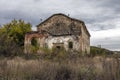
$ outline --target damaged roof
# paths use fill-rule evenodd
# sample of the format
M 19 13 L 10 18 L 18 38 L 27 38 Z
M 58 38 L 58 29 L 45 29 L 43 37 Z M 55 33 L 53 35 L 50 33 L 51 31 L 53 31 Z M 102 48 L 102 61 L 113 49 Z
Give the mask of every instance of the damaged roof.
M 45 29 L 45 31 L 52 35 L 57 35 L 55 36 L 60 35 L 69 35 L 72 34 L 70 35 L 75 34 L 80 34 L 81 30 L 80 31 L 80 26 L 79 28 L 75 26 L 77 25 L 72 25 L 75 23 L 71 23 L 69 26 L 63 23 L 55 23 L 54 25 L 53 23 L 51 27 L 50 25 L 50 27 Z M 87 29 L 86 26 L 83 21 L 77 19 L 71 18 L 69 16 L 59 13 L 60 14 L 55 14 L 50 17 L 41 23 L 36 26 L 39 27 L 40 26 L 49 20 L 51 18 L 55 16 L 59 16 L 60 15 L 65 17 L 73 21 L 73 22 L 76 21 L 82 23 L 84 27 L 83 27 L 89 36 L 90 36 L 90 34 Z M 60 25 L 59 26 L 59 24 L 60 24 Z M 71 26 L 71 27 L 70 28 L 70 26 Z
M 46 32 L 54 36 L 68 35 L 80 35 L 81 31 L 80 27 L 78 27 L 75 25 L 73 24 L 75 23 L 71 23 L 70 25 L 68 25 L 62 22 L 60 23 L 56 23 L 49 27 L 44 29 Z

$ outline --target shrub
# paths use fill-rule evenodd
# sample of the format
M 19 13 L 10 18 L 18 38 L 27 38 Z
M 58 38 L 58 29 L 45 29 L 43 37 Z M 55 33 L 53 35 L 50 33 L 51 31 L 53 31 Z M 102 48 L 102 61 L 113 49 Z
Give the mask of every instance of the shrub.
M 112 55 L 113 53 L 113 52 L 103 48 L 100 48 L 92 46 L 90 48 L 90 55 L 93 56 L 101 55 L 104 56 Z
M 14 42 L 12 38 L 6 39 L 6 37 L 9 37 L 5 34 L 3 35 L 1 35 L 0 40 L 0 56 L 13 57 L 18 55 L 22 53 L 23 53 L 22 47 L 20 47 Z

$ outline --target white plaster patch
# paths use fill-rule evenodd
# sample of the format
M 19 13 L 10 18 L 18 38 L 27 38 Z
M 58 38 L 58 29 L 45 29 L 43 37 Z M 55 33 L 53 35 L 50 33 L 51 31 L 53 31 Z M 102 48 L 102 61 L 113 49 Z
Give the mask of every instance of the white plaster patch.
M 70 41 L 73 42 L 73 48 L 78 50 L 79 48 L 79 46 L 78 41 L 75 40 L 73 36 L 65 36 L 55 37 L 51 37 L 51 36 L 47 38 L 45 42 L 48 44 L 48 48 L 53 48 L 54 44 L 53 46 L 53 43 L 63 43 L 63 44 L 66 50 L 67 48 L 68 50 L 68 44 Z

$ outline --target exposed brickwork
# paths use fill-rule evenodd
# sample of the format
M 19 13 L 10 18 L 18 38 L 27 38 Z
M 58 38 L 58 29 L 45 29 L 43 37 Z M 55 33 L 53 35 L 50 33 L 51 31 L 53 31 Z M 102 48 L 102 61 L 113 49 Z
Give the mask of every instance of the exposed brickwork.
M 72 49 L 75 50 L 80 51 L 78 52 L 88 53 L 86 54 L 90 53 L 90 35 L 83 21 L 77 20 L 69 17 L 63 14 L 56 14 L 52 16 L 37 26 L 37 31 L 35 32 L 30 32 L 25 35 L 25 54 L 26 52 L 30 53 L 29 50 L 28 46 L 31 44 L 31 39 L 34 37 L 38 39 L 38 43 L 40 47 L 42 47 L 46 46 L 51 49 L 52 48 L 56 46 L 57 45 L 57 47 L 61 47 L 59 46 L 58 45 L 60 45 L 66 49 L 67 51 L 69 48 L 69 42 L 72 42 L 73 44 L 73 45 Z

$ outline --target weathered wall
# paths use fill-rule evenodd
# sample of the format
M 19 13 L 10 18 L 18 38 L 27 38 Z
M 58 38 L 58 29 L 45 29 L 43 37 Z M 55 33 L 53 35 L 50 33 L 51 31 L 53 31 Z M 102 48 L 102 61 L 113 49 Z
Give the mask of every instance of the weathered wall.
M 76 20 L 75 25 L 76 25 L 81 28 L 81 35 L 78 37 L 80 37 L 79 40 L 80 48 L 80 52 L 89 54 L 90 52 L 90 36 L 87 32 L 85 28 L 85 24 L 77 21 Z
M 69 47 L 68 43 L 71 42 L 73 42 L 73 49 L 75 50 L 79 50 L 80 48 L 80 44 L 78 43 L 79 39 L 75 36 L 74 35 L 72 36 L 57 36 L 59 37 L 49 36 L 45 41 L 46 44 L 47 42 L 48 48 L 52 49 L 50 48 L 53 48 L 54 44 L 55 43 L 59 43 L 63 44 L 64 47 L 67 51 L 69 49 L 68 45 Z
M 47 34 L 46 34 L 32 33 L 33 34 L 30 33 L 25 35 L 24 48 L 24 53 L 32 53 L 31 46 L 32 48 L 31 41 L 33 38 L 36 38 L 38 46 L 41 47 L 43 47 L 45 39 L 47 36 Z M 39 49 L 38 52 L 39 54 Z
M 81 26 L 82 36 L 81 34 L 82 38 L 82 48 L 83 52 L 89 54 L 90 52 L 90 36 L 88 35 L 87 34 L 84 28 L 84 23 L 82 27 Z

